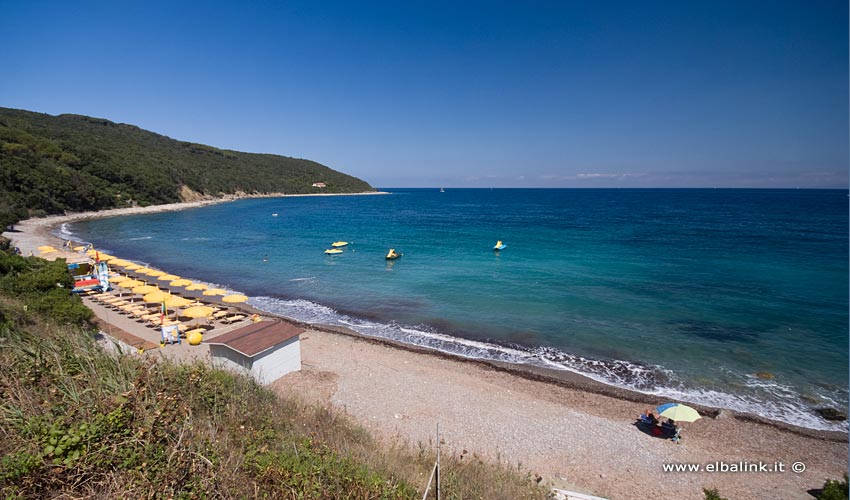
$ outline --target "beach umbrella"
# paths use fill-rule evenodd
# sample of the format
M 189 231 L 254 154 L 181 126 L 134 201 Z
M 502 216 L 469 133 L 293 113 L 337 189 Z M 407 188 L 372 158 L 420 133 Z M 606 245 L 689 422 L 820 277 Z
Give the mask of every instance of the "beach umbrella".
M 156 277 L 162 276 L 166 274 L 164 271 L 158 270 L 150 270 L 145 273 L 149 276 Z
M 194 306 L 183 310 L 181 315 L 186 316 L 192 318 L 202 318 L 210 316 L 213 314 L 214 310 L 212 307 L 206 306 Z
M 52 246 L 46 245 L 41 246 L 37 247 L 37 251 L 38 250 L 42 252 L 56 251 L 56 249 Z
M 118 282 L 118 286 L 122 288 L 131 289 L 144 285 L 142 281 L 130 279 L 131 280 L 126 280 L 119 283 Z
M 170 282 L 170 286 L 183 287 L 192 285 L 193 283 L 192 281 L 184 279 L 178 279 Z
M 674 403 L 672 404 L 662 405 L 657 408 L 659 411 L 659 416 L 664 417 L 679 422 L 693 422 L 701 417 L 696 410 L 686 405 Z M 661 407 L 665 407 L 662 412 Z
M 146 274 L 150 271 L 153 271 L 153 269 L 146 267 L 140 267 L 136 269 L 135 272 L 141 274 Z
M 132 289 L 132 292 L 136 294 L 145 295 L 160 290 L 156 287 L 151 285 L 142 285 Z
M 87 249 L 86 254 L 90 256 L 94 256 L 97 254 L 97 250 L 96 250 L 92 248 L 88 250 Z
M 180 276 L 175 275 L 171 274 L 164 274 L 156 278 L 160 281 L 174 281 L 180 279 Z
M 114 259 L 110 260 L 109 264 L 115 266 L 119 266 L 123 267 L 124 265 L 129 263 L 129 262 L 122 259 Z
M 209 288 L 208 285 L 197 283 L 196 283 L 186 287 L 186 290 L 191 291 L 207 290 Z
M 112 276 L 107 280 L 111 283 L 118 283 L 129 280 L 130 278 L 126 276 L 120 275 L 114 275 L 116 276 Z
M 214 289 L 209 289 L 203 292 L 203 295 L 206 296 L 225 295 L 228 293 L 226 290 L 218 288 L 212 288 Z
M 172 296 L 169 293 L 162 290 L 159 290 L 146 294 L 143 298 L 144 301 L 154 303 L 161 302 Z
M 171 295 L 164 301 L 167 307 L 184 307 L 190 304 L 191 301 L 181 297 L 175 295 Z
M 79 252 L 85 250 L 86 247 L 84 246 L 76 246 L 72 248 L 74 249 L 72 250 Z
M 183 310 L 182 315 L 187 317 L 194 318 L 198 320 L 195 324 L 197 327 L 200 318 L 206 318 L 212 315 L 215 309 L 207 306 L 194 306 Z
M 141 268 L 141 266 L 132 262 L 122 266 L 126 270 L 137 270 Z
M 231 295 L 223 296 L 222 301 L 228 303 L 240 303 L 245 302 L 249 299 L 247 296 L 240 294 L 235 294 Z

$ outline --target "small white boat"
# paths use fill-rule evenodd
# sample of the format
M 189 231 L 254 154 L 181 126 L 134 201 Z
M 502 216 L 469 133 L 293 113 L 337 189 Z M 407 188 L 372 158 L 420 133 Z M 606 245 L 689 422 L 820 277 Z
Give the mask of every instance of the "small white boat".
M 388 260 L 393 260 L 398 258 L 402 256 L 403 254 L 396 252 L 394 248 L 391 248 L 386 256 L 387 261 Z
M 339 248 L 347 246 L 349 243 L 345 241 L 339 241 L 332 243 L 332 245 L 331 246 L 335 248 Z
M 496 251 L 504 249 L 507 246 L 501 241 L 503 240 L 498 240 L 496 244 L 493 248 L 493 250 L 497 250 Z
M 335 248 L 330 248 L 332 249 L 326 249 L 324 252 L 325 254 L 330 255 L 335 255 L 343 253 L 343 251 L 339 249 Z
M 277 213 L 273 213 L 272 215 L 273 217 L 277 217 L 280 215 Z

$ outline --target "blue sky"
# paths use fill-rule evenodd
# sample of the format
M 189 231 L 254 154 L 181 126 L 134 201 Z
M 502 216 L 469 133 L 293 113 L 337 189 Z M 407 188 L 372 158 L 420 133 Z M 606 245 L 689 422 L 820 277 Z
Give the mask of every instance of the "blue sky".
M 2 5 L 0 59 L 0 106 L 57 114 L 77 113 L 133 124 L 174 138 L 242 151 L 273 153 L 312 159 L 364 179 L 375 186 L 578 187 L 847 187 L 848 181 L 848 7 L 846 1 L 578 2 L 101 2 L 50 2 L 5 0 Z

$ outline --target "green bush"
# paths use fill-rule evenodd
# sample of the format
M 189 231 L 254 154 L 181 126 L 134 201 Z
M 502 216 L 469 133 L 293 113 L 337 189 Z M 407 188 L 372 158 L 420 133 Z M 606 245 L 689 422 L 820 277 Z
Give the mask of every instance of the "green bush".
M 818 498 L 820 500 L 848 500 L 848 480 L 848 474 L 844 473 L 843 481 L 833 480 L 828 480 L 826 481 Z
M 49 261 L 34 257 L 24 257 L 0 251 L 0 289 L 11 296 L 25 301 L 27 309 L 49 317 L 58 322 L 78 325 L 90 320 L 93 312 L 84 306 L 80 299 L 72 295 L 73 282 L 64 260 Z
M 716 488 L 708 489 L 703 488 L 703 491 L 705 496 L 705 500 L 729 500 L 726 498 L 721 496 Z

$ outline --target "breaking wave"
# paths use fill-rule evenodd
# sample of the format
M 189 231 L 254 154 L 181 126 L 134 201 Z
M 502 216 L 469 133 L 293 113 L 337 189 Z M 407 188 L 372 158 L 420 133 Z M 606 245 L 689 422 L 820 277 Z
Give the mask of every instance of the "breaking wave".
M 705 388 L 688 386 L 670 370 L 657 365 L 650 365 L 621 360 L 600 360 L 568 353 L 552 347 L 526 347 L 517 345 L 469 339 L 448 335 L 426 325 L 403 325 L 395 322 L 383 323 L 366 320 L 341 313 L 327 306 L 303 299 L 288 300 L 263 296 L 250 299 L 250 304 L 263 311 L 308 323 L 343 326 L 362 334 L 400 342 L 467 358 L 569 371 L 603 383 L 647 394 L 660 396 L 712 407 L 727 408 L 735 411 L 754 414 L 773 420 L 818 430 L 847 431 L 847 423 L 831 423 L 814 414 L 810 406 L 790 388 L 774 382 L 757 379 L 747 375 L 737 375 L 743 385 L 753 390 L 751 394 L 733 394 Z M 828 394 L 818 394 L 821 399 L 842 405 Z

